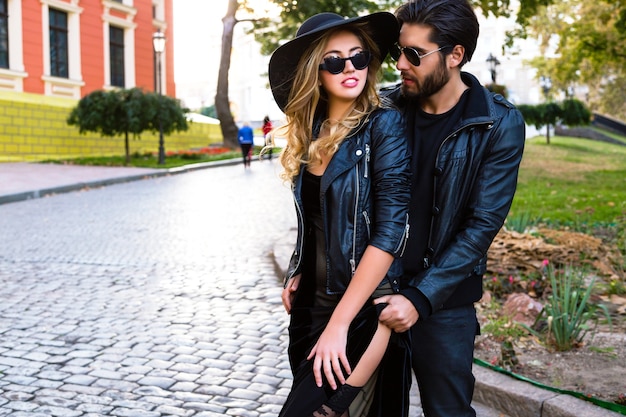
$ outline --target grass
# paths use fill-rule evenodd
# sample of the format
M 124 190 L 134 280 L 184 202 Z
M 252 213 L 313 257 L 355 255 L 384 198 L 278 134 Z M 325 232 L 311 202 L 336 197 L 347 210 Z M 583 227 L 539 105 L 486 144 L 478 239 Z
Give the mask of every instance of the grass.
M 597 227 L 617 227 L 623 229 L 626 222 L 626 147 L 578 138 L 560 137 L 553 137 L 549 146 L 543 137 L 527 140 L 519 176 L 518 186 L 509 217 L 541 219 L 542 222 L 552 226 L 561 227 L 565 226 L 578 231 L 590 231 Z
M 173 168 L 192 164 L 210 162 L 228 159 L 241 158 L 242 156 L 240 151 L 221 147 L 209 147 L 199 149 L 174 152 L 167 152 L 164 164 L 158 164 L 158 155 L 155 153 L 135 153 L 130 155 L 130 163 L 127 164 L 125 156 L 121 155 L 112 156 L 86 157 L 49 160 L 40 161 L 44 163 L 66 164 L 100 166 L 127 166 L 147 168 Z M 254 151 L 257 155 L 260 149 L 256 147 Z

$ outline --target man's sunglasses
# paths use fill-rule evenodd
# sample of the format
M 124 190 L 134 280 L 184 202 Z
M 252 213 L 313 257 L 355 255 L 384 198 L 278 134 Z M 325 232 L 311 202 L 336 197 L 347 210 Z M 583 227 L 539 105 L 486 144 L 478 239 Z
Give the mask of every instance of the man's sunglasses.
M 398 61 L 402 53 L 404 53 L 406 58 L 411 64 L 415 66 L 419 66 L 423 58 L 429 55 L 442 50 L 442 49 L 450 47 L 448 46 L 443 46 L 435 50 L 430 51 L 420 55 L 418 51 L 414 48 L 410 47 L 402 47 L 396 42 L 390 49 L 390 55 L 394 61 Z
M 372 57 L 369 51 L 363 50 L 352 56 L 344 58 L 335 57 L 331 57 L 325 58 L 323 63 L 319 65 L 319 70 L 325 70 L 333 74 L 338 74 L 344 71 L 347 59 L 348 61 L 349 59 L 356 70 L 360 70 L 364 69 L 368 66 L 370 62 Z

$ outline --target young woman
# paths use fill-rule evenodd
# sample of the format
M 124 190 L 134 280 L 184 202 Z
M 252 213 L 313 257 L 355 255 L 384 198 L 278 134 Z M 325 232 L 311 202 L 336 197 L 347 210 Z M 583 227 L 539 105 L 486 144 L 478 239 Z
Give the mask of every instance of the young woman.
M 276 102 L 286 115 L 286 124 L 276 133 L 287 138 L 287 144 L 280 156 L 284 178 L 292 184 L 298 221 L 298 238 L 285 281 L 282 299 L 287 312 L 291 314 L 289 356 L 294 378 L 293 387 L 279 416 L 288 417 L 348 416 L 353 417 L 378 415 L 388 417 L 408 415 L 409 366 L 404 355 L 394 354 L 380 366 L 391 337 L 391 330 L 378 322 L 378 311 L 371 301 L 373 297 L 398 292 L 402 272 L 399 261 L 408 233 L 407 210 L 410 190 L 409 159 L 402 118 L 397 111 L 383 106 L 377 93 L 377 77 L 383 60 L 398 35 L 397 19 L 389 12 L 349 19 L 328 12 L 312 16 L 302 24 L 295 38 L 277 49 L 272 56 L 269 67 L 270 83 Z M 404 354 L 402 343 L 393 345 Z

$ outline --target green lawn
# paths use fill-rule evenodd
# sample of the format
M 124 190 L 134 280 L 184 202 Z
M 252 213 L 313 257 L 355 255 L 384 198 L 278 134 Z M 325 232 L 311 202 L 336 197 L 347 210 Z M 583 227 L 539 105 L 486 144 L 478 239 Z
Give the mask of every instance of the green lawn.
M 553 226 L 567 226 L 580 231 L 591 231 L 595 227 L 615 226 L 623 230 L 626 219 L 626 146 L 622 146 L 584 139 L 557 136 L 551 139 L 550 145 L 546 144 L 545 138 L 541 137 L 528 140 L 525 149 L 519 176 L 518 187 L 509 218 L 526 217 Z

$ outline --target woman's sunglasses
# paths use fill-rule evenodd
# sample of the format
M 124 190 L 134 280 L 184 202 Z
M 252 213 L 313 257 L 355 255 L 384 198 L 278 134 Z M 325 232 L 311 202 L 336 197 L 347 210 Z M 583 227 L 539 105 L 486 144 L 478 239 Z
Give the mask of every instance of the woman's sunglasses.
M 406 58 L 411 64 L 415 66 L 419 66 L 423 58 L 429 55 L 441 50 L 450 46 L 443 46 L 435 50 L 430 51 L 420 55 L 418 51 L 411 47 L 402 47 L 396 42 L 390 49 L 390 55 L 394 61 L 398 61 L 402 53 L 404 53 Z
M 349 59 L 356 70 L 361 70 L 366 68 L 369 64 L 371 60 L 371 52 L 363 50 L 352 56 L 344 58 L 335 57 L 331 57 L 325 58 L 323 63 L 319 65 L 319 70 L 325 70 L 333 74 L 338 74 L 344 71 L 347 59 L 348 61 Z

